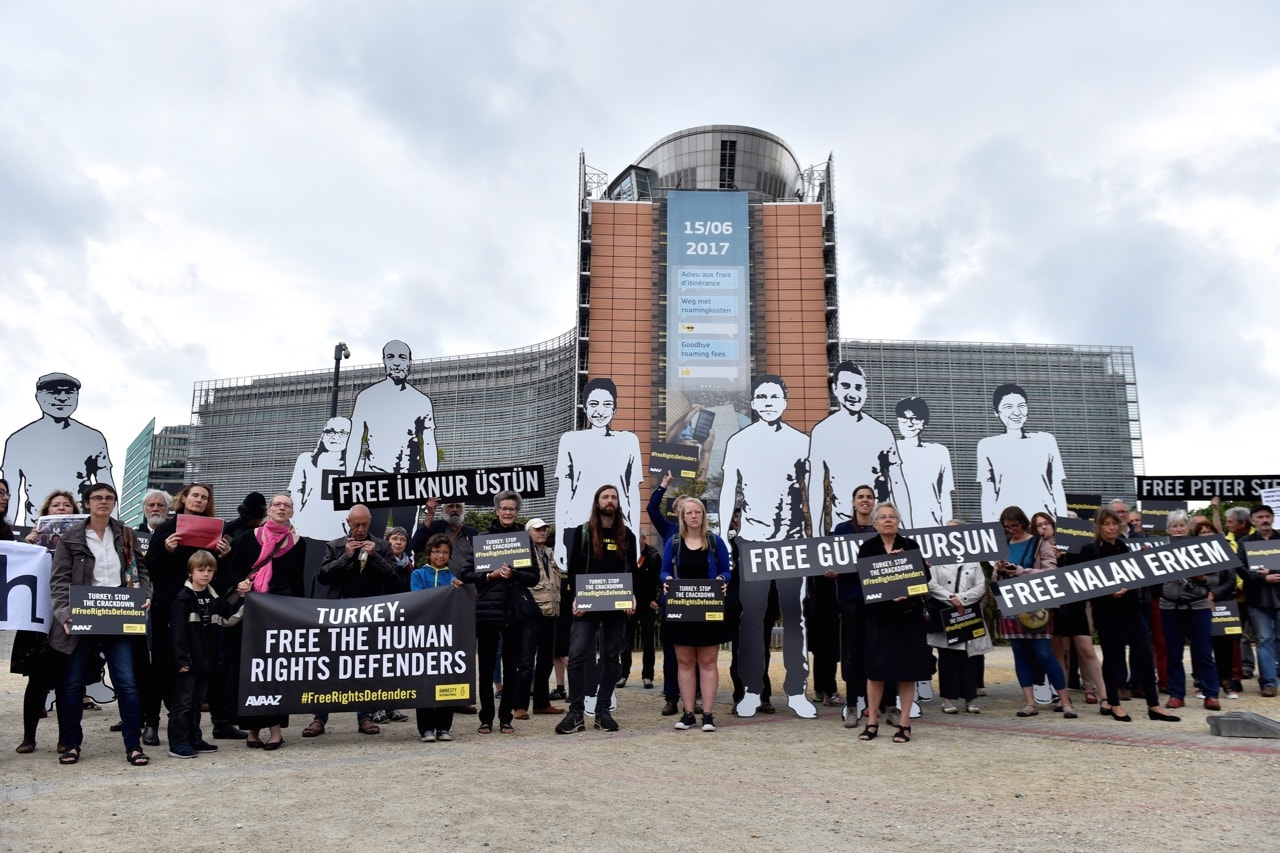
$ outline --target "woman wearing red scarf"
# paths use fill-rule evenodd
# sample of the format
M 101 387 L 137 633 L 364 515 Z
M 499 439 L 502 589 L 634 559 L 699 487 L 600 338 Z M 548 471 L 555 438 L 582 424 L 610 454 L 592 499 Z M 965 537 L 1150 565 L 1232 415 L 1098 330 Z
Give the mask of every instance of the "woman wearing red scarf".
M 291 522 L 295 506 L 288 492 L 275 495 L 268 504 L 267 518 L 262 525 L 237 537 L 231 556 L 232 573 L 236 583 L 245 578 L 253 581 L 250 596 L 257 594 L 277 594 L 304 597 L 303 579 L 306 547 Z M 288 715 L 241 717 L 239 724 L 249 732 L 246 744 L 251 749 L 275 750 L 285 743 L 280 728 L 288 726 Z M 260 730 L 269 728 L 269 741 L 260 740 Z M 239 684 L 238 673 L 234 683 Z

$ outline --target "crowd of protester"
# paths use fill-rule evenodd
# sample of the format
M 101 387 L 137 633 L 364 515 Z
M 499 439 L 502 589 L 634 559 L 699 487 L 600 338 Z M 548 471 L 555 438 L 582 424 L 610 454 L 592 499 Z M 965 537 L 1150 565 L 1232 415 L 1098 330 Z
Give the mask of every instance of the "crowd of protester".
M 267 752 L 282 748 L 289 716 L 270 712 L 244 716 L 237 701 L 244 599 L 253 595 L 322 596 L 339 599 L 465 586 L 475 589 L 478 706 L 415 708 L 418 737 L 426 743 L 451 741 L 457 712 L 476 715 L 478 735 L 511 734 L 533 715 L 562 715 L 555 732 L 617 731 L 616 691 L 627 685 L 638 639 L 642 688 L 653 689 L 659 636 L 663 652 L 664 715 L 678 716 L 675 729 L 714 732 L 721 647 L 728 643 L 735 705 L 745 693 L 738 652 L 739 581 L 733 524 L 721 535 L 710 530 L 706 507 L 696 498 L 679 497 L 669 518 L 662 509 L 669 476 L 648 503 L 654 544 L 624 526 L 615 487 L 597 489 L 589 522 L 562 534 L 570 560 L 563 573 L 552 558 L 550 525 L 539 517 L 520 522 L 521 495 L 498 493 L 490 533 L 528 532 L 531 558 L 477 572 L 463 504 L 431 501 L 415 524 L 373 531 L 371 511 L 357 504 L 344 519 L 346 534 L 329 542 L 309 589 L 303 539 L 294 527 L 291 494 L 248 495 L 212 548 L 184 545 L 179 516 L 216 517 L 212 486 L 193 482 L 172 499 L 157 490 L 144 496 L 145 519 L 133 530 L 118 521 L 116 491 L 108 483 L 88 487 L 83 508 L 67 490 L 49 494 L 40 515 L 86 513 L 86 520 L 63 532 L 53 552 L 51 594 L 54 622 L 49 635 L 19 631 L 13 643 L 12 670 L 27 677 L 19 753 L 33 753 L 50 691 L 56 694 L 59 763 L 80 761 L 84 711 L 100 709 L 85 693 L 106 667 L 116 697 L 126 760 L 137 767 L 151 761 L 143 747 L 160 745 L 163 721 L 169 756 L 188 759 L 219 748 L 212 740 L 234 740 Z M 1120 592 L 1017 617 L 999 617 L 988 604 L 990 582 L 1050 570 L 1062 564 L 1126 553 L 1143 532 L 1141 517 L 1120 499 L 1096 512 L 1096 537 L 1077 555 L 1058 547 L 1053 517 L 1008 506 L 1001 514 L 1008 554 L 990 565 L 970 563 L 931 568 L 927 594 L 868 604 L 854 573 L 811 585 L 806 611 L 826 613 L 835 624 L 810 636 L 809 655 L 841 662 L 846 696 L 837 693 L 833 670 L 815 673 L 814 702 L 843 708 L 841 717 L 863 742 L 876 739 L 886 718 L 895 743 L 910 743 L 919 701 L 928 698 L 936 672 L 943 714 L 980 713 L 986 685 L 983 659 L 995 636 L 1010 643 L 1024 703 L 1016 716 L 1035 717 L 1046 703 L 1068 720 L 1079 716 L 1072 691 L 1113 721 L 1132 722 L 1125 701 L 1143 700 L 1151 722 L 1176 722 L 1190 695 L 1214 711 L 1256 677 L 1260 696 L 1275 697 L 1280 576 L 1250 572 L 1241 542 L 1272 539 L 1274 515 L 1269 506 L 1220 508 L 1215 498 L 1209 516 L 1173 511 L 1165 524 L 1170 538 L 1224 534 L 1242 558 L 1242 567 Z M 148 637 L 74 635 L 68 599 L 70 586 L 139 587 L 148 594 Z M 916 549 L 892 503 L 873 504 L 870 487 L 860 486 L 853 494 L 854 517 L 835 533 L 871 533 L 858 550 L 861 558 Z M 673 579 L 711 581 L 726 595 L 724 622 L 663 622 L 667 587 Z M 579 574 L 632 573 L 635 599 L 625 612 L 580 609 L 573 590 Z M 949 645 L 929 601 L 981 616 L 985 630 L 966 642 Z M 1210 619 L 1214 601 L 1237 600 L 1245 629 L 1241 636 L 1213 636 Z M 357 732 L 377 736 L 385 724 L 410 720 L 397 708 L 357 713 Z M 324 736 L 330 717 L 320 712 L 303 727 L 302 738 Z M 766 636 L 765 678 L 759 711 L 772 713 Z M 778 620 L 776 598 L 766 612 L 766 634 Z M 8 484 L 0 480 L 0 519 L 9 498 Z M 1184 645 L 1191 646 L 1191 687 L 1184 668 Z M 210 738 L 204 737 L 201 708 L 209 712 Z M 1048 702 L 1037 700 L 1038 685 L 1052 692 Z M 14 533 L 0 520 L 0 535 L 11 540 Z

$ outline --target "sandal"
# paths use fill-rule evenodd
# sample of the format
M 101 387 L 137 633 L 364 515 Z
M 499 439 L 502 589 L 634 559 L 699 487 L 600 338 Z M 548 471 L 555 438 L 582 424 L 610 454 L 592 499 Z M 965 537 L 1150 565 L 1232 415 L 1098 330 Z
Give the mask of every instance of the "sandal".
M 325 723 L 319 720 L 314 720 L 303 729 L 302 737 L 307 738 L 312 738 L 325 734 Z
M 1072 705 L 1065 705 L 1063 708 L 1063 715 L 1064 719 L 1077 719 L 1078 714 Z
M 137 749 L 127 752 L 126 761 L 132 766 L 145 766 L 149 765 L 150 758 L 140 749 Z
M 864 728 L 862 732 L 858 735 L 858 739 L 862 741 L 869 741 L 875 739 L 878 735 L 879 724 L 868 723 Z
M 908 743 L 911 739 L 911 725 L 899 726 L 892 739 L 894 743 Z
M 1033 705 L 1029 704 L 1015 714 L 1019 717 L 1030 717 L 1038 715 L 1039 713 L 1038 709 Z
M 1091 705 L 1098 704 L 1098 698 L 1097 694 L 1093 691 L 1090 690 L 1085 692 L 1085 703 Z
M 483 734 L 492 734 L 492 728 L 490 724 L 482 724 L 477 729 L 478 733 Z
M 80 756 L 80 751 L 79 747 L 70 747 L 57 757 L 60 765 L 73 765 L 79 762 Z
M 358 732 L 367 735 L 379 735 L 381 730 L 380 727 L 373 723 L 370 719 L 366 718 L 358 722 Z
M 98 704 L 93 700 L 91 698 L 85 697 L 82 706 L 82 710 L 87 711 L 102 711 L 102 706 Z
M 505 734 L 514 734 L 515 730 L 513 726 L 508 723 L 503 723 L 500 728 L 500 733 Z

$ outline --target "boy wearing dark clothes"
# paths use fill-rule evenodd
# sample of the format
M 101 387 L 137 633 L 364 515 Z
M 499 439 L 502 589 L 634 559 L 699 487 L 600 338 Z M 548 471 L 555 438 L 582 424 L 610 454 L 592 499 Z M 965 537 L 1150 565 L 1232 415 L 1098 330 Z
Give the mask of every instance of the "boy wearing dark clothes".
M 174 600 L 171 617 L 173 656 L 176 672 L 168 722 L 169 755 L 176 758 L 193 758 L 200 753 L 217 751 L 218 747 L 205 741 L 200 730 L 200 714 L 211 676 L 217 667 L 217 630 L 238 623 L 243 615 L 243 597 L 252 583 L 246 579 L 224 600 L 209 586 L 217 569 L 217 560 L 211 552 L 202 550 L 194 553 L 188 561 L 189 579 Z

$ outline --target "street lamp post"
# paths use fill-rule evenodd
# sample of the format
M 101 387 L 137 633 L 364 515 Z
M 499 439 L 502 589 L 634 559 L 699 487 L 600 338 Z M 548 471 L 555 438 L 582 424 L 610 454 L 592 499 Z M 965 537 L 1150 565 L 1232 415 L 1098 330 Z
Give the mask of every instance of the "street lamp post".
M 350 350 L 345 342 L 340 342 L 335 346 L 334 355 L 335 362 L 333 380 L 330 412 L 329 416 L 331 419 L 337 416 L 339 377 L 340 364 L 342 359 L 350 358 Z

